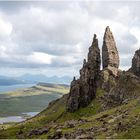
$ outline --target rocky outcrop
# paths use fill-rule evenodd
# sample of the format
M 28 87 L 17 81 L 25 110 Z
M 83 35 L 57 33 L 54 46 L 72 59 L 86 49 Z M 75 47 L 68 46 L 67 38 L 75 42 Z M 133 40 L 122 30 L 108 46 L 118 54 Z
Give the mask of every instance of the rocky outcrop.
M 96 95 L 97 86 L 97 82 L 99 77 L 100 67 L 101 62 L 100 57 L 100 50 L 98 46 L 98 40 L 96 37 L 96 35 L 94 35 L 93 41 L 91 46 L 89 49 L 88 57 L 87 62 L 86 62 L 85 58 L 84 61 L 83 66 L 81 70 L 80 71 L 80 78 L 77 80 L 76 81 L 75 77 L 71 83 L 70 91 L 69 96 L 67 102 L 67 111 L 72 112 L 73 112 L 78 109 L 78 108 L 87 106 Z
M 117 77 L 119 73 L 119 68 L 118 70 L 119 64 L 119 55 L 117 50 L 116 45 L 112 32 L 111 32 L 109 27 L 107 26 L 104 34 L 102 50 L 102 58 L 103 70 L 101 71 L 100 78 L 100 82 L 99 80 L 101 87 L 102 88 L 108 93 L 111 89 L 113 87 L 116 85 L 116 77 Z
M 112 32 L 110 30 L 109 26 L 107 26 L 105 32 L 103 40 L 102 53 L 102 57 L 103 69 L 109 69 L 112 73 L 113 74 L 116 76 L 117 76 L 119 64 L 119 55 L 117 50 L 116 45 Z
M 140 77 L 140 49 L 136 51 L 134 56 L 132 60 L 132 65 L 131 70 L 136 76 Z
M 140 81 L 138 77 L 133 74 L 129 72 L 123 71 L 124 72 L 120 72 L 118 77 L 116 81 L 116 84 L 112 86 L 111 90 L 105 95 L 103 100 L 104 104 L 105 107 L 110 108 L 120 105 L 129 101 L 130 100 L 137 98 L 140 94 L 139 95 L 140 85 Z
M 69 96 L 67 102 L 67 111 L 73 112 L 78 109 L 78 108 L 87 106 L 96 95 L 97 86 L 99 89 L 100 87 L 104 89 L 107 92 L 109 92 L 112 87 L 116 84 L 115 80 L 118 74 L 119 61 L 119 57 L 114 38 L 111 31 L 110 32 L 110 27 L 109 29 L 108 25 L 105 31 L 103 42 L 102 53 L 103 69 L 104 70 L 100 71 L 100 66 L 101 62 L 100 57 L 100 51 L 98 45 L 98 41 L 96 37 L 96 35 L 94 35 L 93 42 L 90 48 L 89 49 L 88 57 L 86 63 L 86 59 L 84 59 L 82 68 L 80 71 L 80 78 L 77 80 L 76 81 L 75 77 L 71 83 L 71 86 Z
M 102 100 L 106 101 L 104 103 L 106 107 L 111 106 L 112 106 L 112 102 L 116 105 L 120 104 L 126 101 L 125 100 L 125 99 L 130 100 L 136 97 L 136 95 L 134 91 L 133 93 L 134 87 L 138 87 L 139 83 L 140 71 L 140 49 L 136 51 L 134 57 L 132 61 L 132 66 L 128 73 L 124 71 L 119 70 L 119 55 L 117 50 L 116 45 L 112 32 L 111 32 L 109 27 L 107 25 L 107 27 L 104 34 L 102 50 L 102 56 L 103 70 L 100 70 L 100 66 L 101 62 L 100 57 L 100 51 L 98 45 L 98 41 L 96 37 L 96 35 L 94 35 L 93 42 L 89 50 L 87 61 L 84 59 L 82 68 L 80 71 L 80 78 L 76 80 L 75 77 L 71 83 L 70 92 L 68 96 L 67 103 L 67 111 L 72 112 L 73 112 L 81 107 L 85 107 L 86 106 L 96 97 L 96 93 L 97 89 L 102 89 L 104 92 L 105 98 Z M 124 85 L 125 82 L 128 85 Z

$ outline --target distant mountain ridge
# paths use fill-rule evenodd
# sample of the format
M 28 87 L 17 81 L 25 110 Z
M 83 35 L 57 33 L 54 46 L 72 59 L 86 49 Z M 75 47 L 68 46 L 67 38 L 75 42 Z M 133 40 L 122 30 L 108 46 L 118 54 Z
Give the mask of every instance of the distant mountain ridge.
M 50 83 L 65 84 L 69 84 L 71 82 L 72 78 L 68 76 L 61 76 L 63 77 L 53 76 L 49 77 L 42 74 L 35 75 L 31 74 L 27 74 L 23 75 L 17 78 L 20 79 L 21 79 L 28 82 L 39 83 L 40 82 L 44 83 L 42 82 L 46 83 Z
M 63 84 L 68 84 L 69 86 L 71 79 L 72 81 L 72 78 L 68 76 L 64 76 L 60 77 L 56 76 L 49 77 L 42 74 L 34 75 L 36 74 L 32 75 L 34 74 L 27 74 L 17 77 L 12 77 L 4 76 L 0 75 L 0 85 L 3 85 L 1 86 L 6 85 L 4 86 L 10 85 L 25 84 L 31 84 L 44 83 L 48 83 Z
M 7 86 L 21 84 L 26 84 L 26 82 L 25 81 L 14 78 L 4 76 L 0 76 L 0 85 L 3 86 Z

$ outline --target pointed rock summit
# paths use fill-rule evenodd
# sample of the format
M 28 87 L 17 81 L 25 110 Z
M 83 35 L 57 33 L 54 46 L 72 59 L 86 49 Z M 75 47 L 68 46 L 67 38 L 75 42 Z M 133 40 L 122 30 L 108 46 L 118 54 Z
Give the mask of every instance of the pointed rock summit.
M 94 33 L 93 41 L 91 47 L 90 46 L 88 56 L 87 61 L 87 63 L 85 59 L 84 60 L 82 69 L 80 71 L 80 79 L 83 81 L 87 82 L 88 79 L 93 77 L 94 75 L 95 77 L 95 74 L 99 73 L 100 69 L 101 60 L 100 55 L 100 50 L 98 46 L 98 39 L 97 39 L 95 34 Z
M 119 66 L 119 56 L 118 51 L 116 47 L 116 45 L 112 32 L 110 30 L 109 26 L 107 26 L 105 31 L 103 40 L 102 53 L 102 57 L 103 69 L 106 68 L 112 71 L 112 72 L 115 76 L 117 74 L 117 70 Z
M 89 49 L 88 58 L 86 63 L 86 60 L 84 59 L 82 70 L 81 68 L 80 73 L 80 78 L 77 80 L 74 79 L 71 83 L 70 91 L 69 96 L 67 102 L 67 111 L 72 112 L 73 112 L 80 108 L 80 107 L 84 107 L 88 105 L 92 100 L 94 98 L 95 98 L 97 87 L 97 81 L 99 77 L 100 67 L 101 62 L 100 55 L 100 50 L 98 46 L 98 40 L 96 37 L 96 35 L 94 35 L 93 41 L 91 46 Z
M 94 35 L 92 44 L 89 48 L 89 54 L 88 52 L 87 62 L 85 58 L 83 62 L 83 66 L 80 71 L 80 78 L 76 80 L 75 77 L 71 83 L 70 90 L 67 101 L 67 111 L 72 112 L 73 112 L 80 108 L 80 107 L 84 107 L 88 105 L 96 96 L 97 88 L 98 88 L 102 87 L 104 90 L 108 92 L 114 85 L 115 81 L 115 79 L 118 73 L 119 61 L 119 55 L 117 50 L 115 41 L 111 31 L 110 30 L 108 26 L 107 27 L 105 31 L 103 42 L 102 51 L 103 70 L 101 72 L 100 68 L 101 60 L 100 54 L 100 50 L 98 44 L 98 40 L 95 34 Z M 110 80 L 112 84 L 110 84 Z
M 134 56 L 132 60 L 132 65 L 131 70 L 136 76 L 140 77 L 140 49 L 136 51 Z

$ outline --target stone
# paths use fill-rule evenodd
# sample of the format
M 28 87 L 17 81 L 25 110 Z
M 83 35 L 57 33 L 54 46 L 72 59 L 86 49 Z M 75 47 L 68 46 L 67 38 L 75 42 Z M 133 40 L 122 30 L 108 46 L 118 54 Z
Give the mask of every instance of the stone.
M 76 120 L 68 120 L 70 121 L 66 121 L 64 125 L 64 128 L 73 128 L 78 124 L 80 123 Z
M 100 69 L 101 60 L 100 59 L 100 50 L 98 46 L 98 40 L 96 37 L 96 35 L 94 35 L 93 41 L 91 46 L 89 49 L 88 57 L 86 63 L 86 59 L 84 59 L 83 64 L 83 66 L 81 70 L 80 71 L 80 78 L 76 80 L 75 77 L 71 83 L 69 96 L 67 102 L 67 111 L 72 112 L 73 112 L 80 108 L 80 107 L 84 107 L 87 106 L 96 95 L 97 85 L 99 77 Z
M 140 49 L 136 51 L 134 56 L 132 60 L 132 65 L 131 70 L 136 76 L 140 77 Z
M 113 122 L 117 119 L 114 118 L 112 119 L 111 119 L 107 122 L 110 124 L 111 123 L 115 123 Z
M 92 134 L 82 134 L 78 136 L 77 135 L 76 139 L 92 139 L 94 138 L 90 135 Z
M 67 102 L 67 111 L 72 112 L 73 112 L 79 108 L 79 101 L 78 101 L 80 97 L 80 83 L 79 82 L 81 81 L 78 80 L 74 81 L 74 79 L 71 83 L 69 96 Z
M 95 74 L 99 73 L 100 71 L 101 58 L 100 57 L 100 50 L 98 46 L 98 38 L 97 40 L 95 33 L 94 36 L 92 44 L 90 48 L 89 49 L 88 57 L 87 59 L 87 63 L 85 59 L 84 60 L 82 69 L 80 71 L 80 80 L 86 82 L 88 82 L 90 76 L 92 80 L 93 79 L 95 78 Z
M 108 106 L 110 108 L 114 106 L 119 106 L 117 105 L 125 104 L 131 100 L 136 98 L 140 95 L 135 93 L 137 92 L 134 88 L 134 87 L 138 87 L 140 85 L 140 81 L 138 77 L 133 74 L 129 72 L 124 72 L 126 73 L 121 73 L 117 79 L 117 83 L 114 87 L 113 85 L 112 88 L 109 92 L 108 95 L 104 98 L 104 102 L 107 104 L 104 106 Z
M 109 26 L 107 26 L 104 34 L 103 42 L 102 51 L 102 55 L 103 69 L 107 68 L 107 69 L 111 70 L 114 75 L 116 76 L 118 71 L 119 65 L 119 56 L 118 51 L 116 47 L 116 45 L 112 32 L 110 30 Z
M 37 129 L 30 131 L 28 135 L 29 137 L 33 135 L 40 135 L 48 133 L 49 130 L 46 128 L 42 128 L 44 129 Z
M 62 131 L 63 130 L 60 129 L 56 130 L 56 131 L 54 135 L 55 140 L 56 139 L 60 139 L 62 136 Z

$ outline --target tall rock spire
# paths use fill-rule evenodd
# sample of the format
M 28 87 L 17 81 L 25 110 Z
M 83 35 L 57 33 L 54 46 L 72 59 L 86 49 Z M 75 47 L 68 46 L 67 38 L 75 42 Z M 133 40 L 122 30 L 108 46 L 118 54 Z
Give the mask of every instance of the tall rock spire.
M 94 35 L 93 41 L 91 46 L 89 49 L 88 58 L 86 63 L 86 60 L 84 59 L 82 70 L 81 68 L 80 73 L 80 78 L 77 80 L 73 80 L 71 83 L 70 91 L 69 96 L 67 102 L 67 111 L 72 112 L 73 112 L 80 108 L 80 107 L 84 107 L 87 106 L 96 95 L 97 86 L 97 82 L 99 77 L 100 67 L 101 62 L 100 57 L 100 51 L 98 45 L 98 40 L 96 37 L 96 35 Z
M 104 34 L 103 43 L 102 51 L 102 55 L 103 69 L 106 68 L 110 69 L 111 70 L 115 68 L 117 68 L 118 70 L 119 64 L 119 56 L 118 51 L 116 47 L 116 45 L 112 32 L 110 30 L 109 26 L 107 26 Z
M 89 49 L 88 58 L 88 62 L 91 62 L 94 66 L 95 67 L 98 69 L 100 69 L 100 62 L 101 64 L 100 55 L 100 50 L 98 46 L 98 39 L 96 38 L 96 34 L 94 34 L 93 41 L 91 47 Z M 97 61 L 99 62 L 96 62 Z M 97 64 L 99 65 L 96 65 Z
M 132 60 L 132 64 L 131 71 L 136 75 L 140 77 L 140 49 L 136 51 L 134 56 Z
M 98 44 L 98 39 L 96 38 L 96 34 L 94 34 L 92 45 L 89 47 L 89 50 L 87 58 L 87 63 L 86 60 L 84 60 L 83 67 L 80 71 L 80 79 L 82 80 L 86 80 L 88 77 L 89 75 L 91 78 L 92 74 L 86 73 L 90 71 L 88 70 L 94 70 L 94 74 L 95 72 L 98 73 L 99 73 L 100 69 L 101 60 L 100 55 L 100 50 Z

